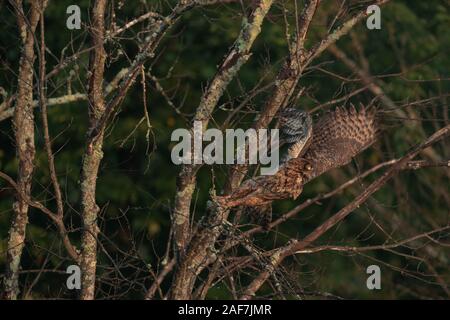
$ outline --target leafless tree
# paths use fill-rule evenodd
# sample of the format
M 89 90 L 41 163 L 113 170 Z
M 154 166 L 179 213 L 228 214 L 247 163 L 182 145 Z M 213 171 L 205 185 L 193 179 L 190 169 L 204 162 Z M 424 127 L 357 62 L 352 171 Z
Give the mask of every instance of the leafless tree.
M 31 292 L 34 282 L 21 291 L 19 284 L 20 266 L 25 244 L 29 210 L 33 208 L 45 215 L 58 233 L 65 252 L 56 253 L 61 259 L 79 265 L 82 271 L 80 299 L 92 300 L 98 295 L 119 298 L 127 294 L 127 290 L 114 290 L 118 287 L 139 287 L 144 299 L 205 299 L 210 289 L 222 282 L 235 299 L 253 299 L 264 285 L 271 289 L 271 297 L 282 298 L 290 294 L 299 297 L 307 293 L 295 282 L 290 281 L 289 261 L 324 252 L 339 252 L 350 255 L 363 255 L 370 251 L 384 250 L 424 265 L 446 297 L 450 298 L 448 275 L 441 275 L 442 270 L 448 270 L 448 262 L 438 251 L 448 248 L 449 220 L 444 223 L 432 221 L 433 229 L 424 231 L 397 216 L 390 218 L 392 211 L 379 205 L 371 196 L 389 183 L 398 184 L 399 174 L 438 166 L 442 173 L 442 181 L 448 184 L 450 161 L 448 152 L 439 152 L 449 145 L 450 126 L 445 94 L 420 101 L 397 102 L 384 91 L 383 77 L 404 78 L 404 74 L 376 76 L 370 73 L 370 64 L 361 47 L 359 35 L 352 30 L 369 16 L 366 9 L 369 4 L 389 5 L 390 0 L 374 0 L 348 10 L 347 1 L 337 1 L 322 11 L 323 1 L 225 0 L 179 0 L 168 14 L 158 12 L 159 4 L 147 6 L 147 11 L 126 21 L 116 21 L 114 11 L 128 4 L 105 0 L 93 0 L 84 28 L 88 40 L 77 49 L 73 49 L 73 43 L 67 44 L 54 68 L 48 71 L 46 57 L 57 57 L 46 44 L 45 10 L 53 4 L 51 0 L 34 0 L 24 4 L 22 0 L 10 0 L 8 6 L 13 9 L 21 42 L 21 54 L 16 83 L 6 90 L 0 108 L 0 121 L 6 122 L 12 117 L 19 168 L 15 177 L 0 171 L 0 178 L 13 192 L 15 199 L 7 247 L 6 271 L 4 277 L 4 298 L 14 300 Z M 143 262 L 133 242 L 127 252 L 117 247 L 100 224 L 102 211 L 97 199 L 97 181 L 109 133 L 120 119 L 118 115 L 131 88 L 139 85 L 143 94 L 144 116 L 137 125 L 146 124 L 148 141 L 152 129 L 150 116 L 147 111 L 148 87 L 165 99 L 167 106 L 190 126 L 193 121 L 201 121 L 203 132 L 214 122 L 219 128 L 238 127 L 243 114 L 258 113 L 251 125 L 254 129 L 268 128 L 276 121 L 279 111 L 312 93 L 300 81 L 313 71 L 341 80 L 343 87 L 350 82 L 359 85 L 353 92 L 341 93 L 326 102 L 318 102 L 308 111 L 313 115 L 333 106 L 345 103 L 362 92 L 368 92 L 373 98 L 371 106 L 382 124 L 383 118 L 420 119 L 415 106 L 433 105 L 434 100 L 444 101 L 444 122 L 435 121 L 434 132 L 402 155 L 383 161 L 370 162 L 371 167 L 362 172 L 349 168 L 329 173 L 342 185 L 309 198 L 299 197 L 297 207 L 278 215 L 266 226 L 245 224 L 245 213 L 241 208 L 218 202 L 217 198 L 236 195 L 247 179 L 253 180 L 257 170 L 251 165 L 230 165 L 223 185 L 216 185 L 214 179 L 208 208 L 198 220 L 193 206 L 198 174 L 203 165 L 182 165 L 179 171 L 170 219 L 170 231 L 167 239 L 167 248 L 158 265 L 150 266 Z M 185 114 L 173 99 L 173 95 L 152 72 L 161 44 L 190 12 L 224 5 L 240 7 L 243 13 L 240 31 L 205 88 L 195 88 L 202 94 L 194 115 Z M 52 145 L 54 134 L 48 124 L 48 107 L 86 101 L 88 120 L 84 152 L 80 166 L 80 225 L 78 230 L 66 208 L 72 207 L 60 184 L 61 178 L 55 167 L 55 151 Z M 231 82 L 238 81 L 241 68 L 252 59 L 252 48 L 269 19 L 285 26 L 288 53 L 268 84 L 260 82 L 252 90 L 243 90 L 243 97 L 228 110 L 221 103 Z M 330 216 L 301 238 L 279 234 L 282 241 L 274 241 L 272 248 L 261 246 L 256 238 L 267 233 L 276 235 L 278 226 L 292 221 L 301 213 L 327 199 L 337 198 L 346 190 L 355 197 L 336 212 L 328 212 Z M 384 217 L 379 221 L 369 214 L 368 224 L 376 225 L 385 236 L 385 242 L 371 246 L 344 245 L 337 239 L 323 239 L 326 232 L 345 223 L 346 218 L 363 205 L 371 206 Z M 38 200 L 44 196 L 33 189 L 35 171 L 45 169 L 36 166 L 35 127 L 42 132 L 50 182 L 44 193 L 53 195 L 50 200 Z M 138 52 L 117 56 L 127 65 L 113 76 L 108 73 L 108 60 L 114 57 L 107 45 L 116 44 L 120 47 L 128 38 L 137 44 Z M 332 168 L 339 167 L 383 137 L 382 129 L 362 146 L 355 148 L 343 161 L 333 158 L 333 163 L 314 177 L 321 175 Z M 316 63 L 324 53 L 329 53 L 352 74 L 348 76 L 329 72 L 326 63 Z M 352 42 L 356 52 L 352 57 L 341 48 L 339 42 L 343 37 Z M 81 92 L 72 92 L 70 78 L 88 79 Z M 267 96 L 263 106 L 255 111 L 248 107 L 255 97 L 263 93 Z M 221 124 L 214 121 L 214 112 L 220 108 L 227 111 L 227 117 Z M 99 278 L 98 274 L 100 252 L 109 260 Z M 66 71 L 69 76 L 66 83 L 57 83 L 52 80 Z M 122 267 L 135 270 L 135 278 L 128 278 L 121 273 Z M 88 58 L 88 71 L 73 67 Z M 391 234 L 395 224 L 402 229 L 401 236 Z M 425 273 L 418 271 L 410 277 L 427 278 Z M 313 177 L 307 177 L 297 186 L 303 188 Z M 314 25 L 326 26 L 326 32 L 316 31 Z M 55 95 L 61 87 L 66 88 L 67 94 Z M 35 120 L 35 111 L 40 109 L 40 121 Z M 118 253 L 113 256 L 108 253 L 112 247 Z M 274 9 L 283 14 L 269 16 Z M 112 290 L 100 292 L 102 285 Z M 38 274 L 46 272 L 44 263 Z M 445 202 L 449 206 L 450 200 L 447 193 Z M 72 47 L 73 55 L 65 54 Z M 399 249 L 409 249 L 408 255 Z M 275 196 L 271 201 L 284 198 Z

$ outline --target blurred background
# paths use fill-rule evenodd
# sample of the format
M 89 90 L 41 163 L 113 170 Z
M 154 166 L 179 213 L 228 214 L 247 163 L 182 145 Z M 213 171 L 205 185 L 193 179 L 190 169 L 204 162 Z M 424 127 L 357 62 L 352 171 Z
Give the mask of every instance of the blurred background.
M 250 4 L 244 2 L 202 7 L 185 14 L 160 45 L 155 58 L 147 67 L 146 97 L 151 127 L 144 120 L 143 90 L 139 78 L 128 94 L 117 117 L 107 132 L 97 190 L 97 202 L 101 208 L 101 244 L 98 267 L 98 298 L 141 298 L 152 281 L 149 266 L 157 268 L 166 249 L 179 168 L 170 159 L 172 131 L 178 128 L 188 128 L 203 90 L 239 33 L 243 13 Z M 378 107 L 382 133 L 378 142 L 345 167 L 331 171 L 308 184 L 299 199 L 275 202 L 273 216 L 278 217 L 307 199 L 332 191 L 346 181 L 385 161 L 399 157 L 438 129 L 449 124 L 450 62 L 450 1 L 395 0 L 381 9 L 382 24 L 380 30 L 367 30 L 365 20 L 312 63 L 298 84 L 304 91 L 293 103 L 299 108 L 313 112 L 314 119 L 327 110 L 351 104 L 373 104 Z M 393 299 L 432 298 L 450 298 L 449 235 L 447 230 L 433 235 L 438 242 L 425 238 L 391 250 L 371 250 L 355 253 L 324 250 L 287 259 L 283 267 L 285 285 L 305 298 Z M 345 220 L 319 240 L 318 244 L 366 247 L 404 239 L 448 225 L 450 214 L 450 169 L 446 167 L 431 167 L 401 172 Z M 271 91 L 270 87 L 288 51 L 285 22 L 290 20 L 290 28 L 295 28 L 295 1 L 278 1 L 272 8 L 252 49 L 253 55 L 229 86 L 214 113 L 210 128 L 250 127 Z M 88 123 L 87 101 L 49 106 L 49 119 L 57 170 L 65 201 L 65 219 L 73 243 L 80 245 L 80 170 Z M 27 241 L 22 262 L 21 282 L 23 298 L 75 298 L 76 293 L 65 288 L 66 267 L 71 264 L 55 229 L 46 216 L 30 208 Z M 333 196 L 312 205 L 271 232 L 256 235 L 254 244 L 266 250 L 281 245 L 291 238 L 301 238 L 348 203 L 383 171 L 377 171 Z M 51 71 L 61 58 L 88 46 L 89 1 L 76 1 L 82 12 L 82 30 L 66 30 L 66 9 L 73 1 L 50 1 L 46 13 L 47 68 Z M 0 3 L 0 78 L 1 102 L 15 92 L 21 44 L 14 15 L 6 0 Z M 110 82 L 120 70 L 129 65 L 147 34 L 144 22 L 108 42 L 106 80 Z M 48 98 L 61 96 L 70 92 L 86 93 L 89 54 L 81 54 L 80 58 L 50 80 Z M 54 208 L 39 111 L 36 107 L 36 166 L 33 188 L 33 197 Z M 167 14 L 175 1 L 129 1 L 124 4 L 116 0 L 110 7 L 109 27 L 119 26 L 149 10 Z M 313 21 L 306 46 L 318 43 L 332 25 L 338 25 L 358 7 L 358 1 L 348 1 L 349 10 L 336 20 L 335 16 L 340 7 L 338 1 L 323 0 Z M 204 166 L 200 171 L 191 209 L 197 220 L 204 215 L 214 172 L 216 188 L 221 191 L 228 170 L 223 166 Z M 18 162 L 15 151 L 11 117 L 0 120 L 0 171 L 16 177 Z M 4 273 L 8 231 L 11 219 L 14 193 L 4 181 L 0 181 L 0 273 Z M 450 142 L 446 140 L 422 152 L 418 158 L 436 162 L 450 160 Z M 382 273 L 382 289 L 370 291 L 366 286 L 366 267 L 373 264 L 379 265 Z M 221 282 L 210 289 L 207 299 L 232 298 L 226 284 Z M 272 289 L 268 286 L 259 291 L 260 297 L 271 297 Z M 241 274 L 242 283 L 248 283 L 247 275 Z M 162 286 L 168 287 L 171 280 L 169 276 Z

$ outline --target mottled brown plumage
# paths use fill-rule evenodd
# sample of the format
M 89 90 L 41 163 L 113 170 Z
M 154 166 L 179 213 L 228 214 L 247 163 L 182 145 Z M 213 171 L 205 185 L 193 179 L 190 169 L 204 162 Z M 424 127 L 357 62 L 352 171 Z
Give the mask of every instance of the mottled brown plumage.
M 378 130 L 376 124 L 374 111 L 369 111 L 363 108 L 357 111 L 353 106 L 347 110 L 339 107 L 333 112 L 329 112 L 322 117 L 316 124 L 313 129 L 313 137 L 310 146 L 304 155 L 305 159 L 310 162 L 313 167 L 313 172 L 308 181 L 316 177 L 333 168 L 339 167 L 349 163 L 351 159 L 371 145 L 376 139 Z
M 309 179 L 308 175 L 311 174 L 312 167 L 306 160 L 299 158 L 295 158 L 285 164 L 273 175 L 268 175 L 260 176 L 244 181 L 240 187 L 235 190 L 229 195 L 215 198 L 221 206 L 229 208 L 242 205 L 251 206 L 259 206 L 268 204 L 277 199 L 293 198 L 294 199 L 298 197 L 302 191 L 304 183 Z
M 228 195 L 215 198 L 219 205 L 229 208 L 240 206 L 263 207 L 268 205 L 275 200 L 291 198 L 295 199 L 301 194 L 304 184 L 327 171 L 347 164 L 355 156 L 364 150 L 376 140 L 377 128 L 375 121 L 375 113 L 362 108 L 358 112 L 353 106 L 348 110 L 339 107 L 335 111 L 326 113 L 313 127 L 313 134 L 307 150 L 301 153 L 301 156 L 290 160 L 281 166 L 279 170 L 273 175 L 260 176 L 244 181 L 241 186 Z

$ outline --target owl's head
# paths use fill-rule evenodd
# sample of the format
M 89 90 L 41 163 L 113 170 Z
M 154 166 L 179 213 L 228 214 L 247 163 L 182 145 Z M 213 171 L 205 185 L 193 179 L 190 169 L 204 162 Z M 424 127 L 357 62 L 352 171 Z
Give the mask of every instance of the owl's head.
M 283 163 L 299 156 L 306 150 L 311 140 L 313 130 L 312 119 L 308 112 L 307 112 L 293 108 L 286 108 L 281 110 L 278 116 L 280 127 L 280 141 L 281 145 L 287 144 L 286 150 L 281 150 L 282 152 L 281 162 Z
M 280 127 L 281 134 L 284 142 L 289 143 L 296 143 L 300 141 L 306 141 L 311 136 L 312 130 L 312 119 L 309 113 L 305 111 L 293 108 L 285 108 L 281 110 L 278 116 Z

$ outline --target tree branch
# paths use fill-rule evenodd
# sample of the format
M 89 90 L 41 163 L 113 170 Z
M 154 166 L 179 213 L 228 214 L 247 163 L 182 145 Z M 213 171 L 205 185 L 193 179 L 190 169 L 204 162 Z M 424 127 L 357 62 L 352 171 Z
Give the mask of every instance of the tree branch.
M 97 236 L 99 232 L 97 221 L 99 208 L 96 202 L 96 182 L 98 174 L 99 166 L 103 156 L 103 130 L 101 130 L 98 139 L 92 142 L 88 142 L 83 159 L 81 186 L 83 230 L 81 252 L 81 270 L 82 274 L 81 285 L 82 285 L 80 298 L 84 300 L 90 300 L 94 299 L 95 293 L 95 287 L 97 256 Z M 93 6 L 92 11 L 91 39 L 94 50 L 91 54 L 89 65 L 89 69 L 91 73 L 88 90 L 89 104 L 89 114 L 90 128 L 95 127 L 98 120 L 104 115 L 105 107 L 103 85 L 103 81 L 106 53 L 104 48 L 105 30 L 105 13 L 107 0 L 96 0 Z
M 19 166 L 17 184 L 18 189 L 28 198 L 30 197 L 34 167 L 35 147 L 34 118 L 32 105 L 31 107 L 33 92 L 33 65 L 35 58 L 34 46 L 35 44 L 35 32 L 40 16 L 40 12 L 44 10 L 47 1 L 36 1 L 32 2 L 29 17 L 26 17 L 23 7 L 22 0 L 10 1 L 16 13 L 19 32 L 23 45 L 19 67 L 18 84 L 16 106 L 14 113 L 14 128 L 16 147 L 19 160 Z M 18 273 L 20 266 L 20 262 L 24 245 L 26 228 L 28 221 L 28 203 L 21 197 L 17 195 L 17 200 L 13 205 L 14 214 L 12 223 L 9 233 L 7 248 L 7 262 L 5 283 L 5 293 L 6 299 L 16 300 L 19 293 Z
M 232 79 L 234 78 L 241 67 L 250 58 L 250 50 L 256 38 L 260 33 L 262 23 L 274 0 L 260 0 L 248 18 L 243 18 L 242 28 L 237 39 L 222 63 L 213 79 L 211 81 L 202 97 L 194 118 L 195 121 L 201 121 L 203 130 L 207 128 L 212 113 L 224 91 Z M 203 251 L 202 255 L 207 254 L 206 249 L 203 244 L 194 245 L 190 253 L 184 256 L 184 250 L 190 237 L 189 230 L 190 205 L 195 187 L 195 177 L 198 167 L 191 165 L 189 166 L 184 166 L 179 174 L 175 204 L 173 223 L 175 242 L 182 261 L 175 278 L 172 288 L 172 297 L 175 299 L 187 299 L 191 294 L 196 276 L 200 270 L 196 264 L 203 262 L 203 258 L 192 258 L 198 253 Z M 207 240 L 206 246 L 214 242 L 215 237 Z
M 411 151 L 400 159 L 393 165 L 380 177 L 371 184 L 358 196 L 349 204 L 327 220 L 308 235 L 302 240 L 295 240 L 291 242 L 286 246 L 273 250 L 270 259 L 272 268 L 276 268 L 286 257 L 306 248 L 327 231 L 345 218 L 368 199 L 371 195 L 377 191 L 383 186 L 394 176 L 399 172 L 401 168 L 414 158 L 422 150 L 450 135 L 450 124 L 436 132 L 422 143 L 418 145 Z M 245 290 L 241 299 L 249 299 L 255 295 L 258 290 L 270 276 L 272 270 L 266 270 L 259 274 Z

